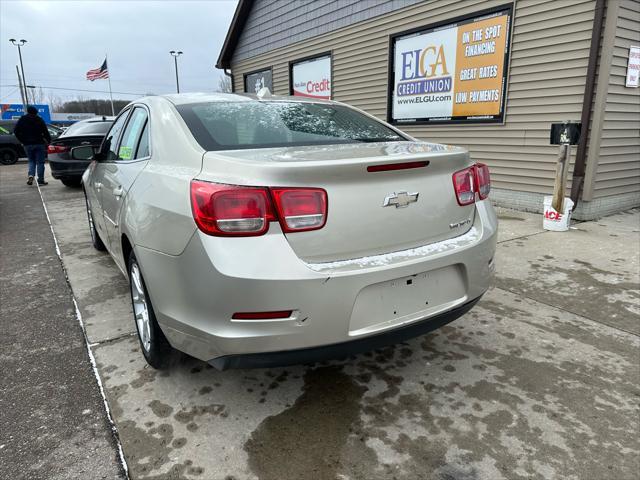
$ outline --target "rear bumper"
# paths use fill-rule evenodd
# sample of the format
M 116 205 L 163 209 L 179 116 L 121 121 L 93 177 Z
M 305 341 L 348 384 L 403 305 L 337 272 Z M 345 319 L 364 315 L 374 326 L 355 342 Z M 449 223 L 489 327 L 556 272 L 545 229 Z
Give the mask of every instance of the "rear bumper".
M 58 159 L 50 155 L 49 158 L 49 164 L 52 177 L 58 179 L 65 177 L 82 177 L 84 172 L 91 162 L 82 160 L 72 160 Z
M 263 368 L 312 363 L 327 360 L 339 359 L 396 344 L 423 335 L 439 328 L 457 319 L 466 313 L 479 301 L 481 296 L 461 306 L 435 316 L 427 318 L 404 327 L 397 328 L 386 332 L 342 343 L 302 349 L 241 355 L 229 355 L 216 358 L 209 361 L 211 365 L 220 370 L 246 368 Z
M 429 330 L 456 318 L 489 288 L 492 277 L 497 231 L 497 219 L 489 201 L 477 203 L 472 229 L 454 240 L 384 256 L 384 262 L 372 257 L 374 261 L 335 262 L 331 264 L 307 264 L 297 257 L 275 224 L 266 236 L 233 239 L 207 236 L 196 231 L 181 254 L 174 256 L 136 246 L 136 254 L 142 269 L 158 321 L 170 343 L 177 349 L 222 368 L 271 361 L 278 363 L 291 351 L 303 351 L 305 358 L 313 358 L 326 348 L 333 357 L 336 345 L 346 344 L 349 351 L 362 345 L 368 348 L 367 340 L 380 336 L 387 343 L 396 341 L 393 332 L 406 330 L 409 334 Z M 295 313 L 287 319 L 242 321 L 232 320 L 234 312 L 264 312 L 290 310 Z

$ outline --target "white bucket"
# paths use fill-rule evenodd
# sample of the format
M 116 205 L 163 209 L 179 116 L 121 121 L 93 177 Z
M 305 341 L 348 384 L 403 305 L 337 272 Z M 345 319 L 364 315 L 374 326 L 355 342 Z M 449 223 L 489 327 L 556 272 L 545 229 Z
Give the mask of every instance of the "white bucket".
M 560 213 L 555 210 L 552 206 L 552 196 L 545 196 L 543 203 L 544 208 L 543 211 L 543 227 L 545 230 L 556 231 L 566 231 L 569 229 L 572 210 L 574 203 L 570 198 L 564 198 L 564 211 Z

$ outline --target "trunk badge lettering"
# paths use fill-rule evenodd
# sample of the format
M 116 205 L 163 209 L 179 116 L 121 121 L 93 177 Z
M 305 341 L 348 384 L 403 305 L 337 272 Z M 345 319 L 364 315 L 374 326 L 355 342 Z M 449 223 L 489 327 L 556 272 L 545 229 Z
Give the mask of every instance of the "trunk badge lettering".
M 449 224 L 450 229 L 452 229 L 460 227 L 471 223 L 471 219 L 467 219 L 456 223 Z
M 394 206 L 397 208 L 403 208 L 408 207 L 410 203 L 414 203 L 418 201 L 419 192 L 409 193 L 405 191 L 400 191 L 386 196 L 383 203 L 382 207 Z

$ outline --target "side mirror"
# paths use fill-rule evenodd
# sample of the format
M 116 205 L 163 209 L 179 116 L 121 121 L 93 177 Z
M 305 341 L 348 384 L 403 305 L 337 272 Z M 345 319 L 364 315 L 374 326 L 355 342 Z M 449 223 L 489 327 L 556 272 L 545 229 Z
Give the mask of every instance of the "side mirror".
M 75 147 L 71 149 L 70 154 L 72 159 L 79 160 L 90 160 L 94 159 L 95 155 L 95 148 L 92 146 L 78 146 L 80 147 Z

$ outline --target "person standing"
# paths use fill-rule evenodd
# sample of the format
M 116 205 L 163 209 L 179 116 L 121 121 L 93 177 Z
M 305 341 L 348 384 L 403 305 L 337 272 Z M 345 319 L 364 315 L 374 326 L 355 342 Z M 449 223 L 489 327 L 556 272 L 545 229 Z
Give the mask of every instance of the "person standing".
M 37 108 L 28 105 L 27 110 L 27 114 L 22 116 L 18 121 L 14 129 L 14 134 L 23 146 L 28 158 L 28 179 L 27 184 L 32 185 L 37 169 L 38 185 L 48 185 L 44 178 L 46 151 L 47 146 L 51 141 L 51 137 L 44 121 L 38 114 Z

